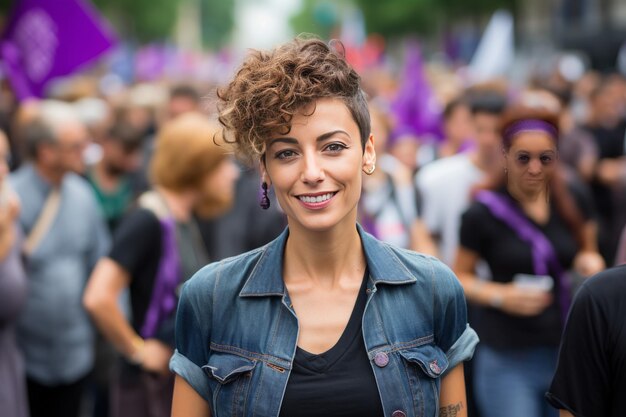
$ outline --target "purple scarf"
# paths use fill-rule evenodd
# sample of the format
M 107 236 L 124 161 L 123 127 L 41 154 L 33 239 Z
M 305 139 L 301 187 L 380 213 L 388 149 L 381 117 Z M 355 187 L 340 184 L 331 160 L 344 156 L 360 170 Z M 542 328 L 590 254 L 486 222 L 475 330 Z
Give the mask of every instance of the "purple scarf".
M 488 191 L 481 191 L 476 195 L 476 200 L 482 203 L 489 209 L 493 216 L 500 220 L 513 230 L 521 240 L 530 244 L 535 275 L 553 275 L 556 279 L 559 290 L 559 303 L 563 320 L 566 319 L 570 304 L 570 285 L 565 271 L 558 260 L 556 252 L 552 244 L 541 231 L 536 228 L 526 217 L 512 199 L 502 194 Z
M 141 330 L 141 337 L 148 338 L 154 337 L 162 321 L 171 315 L 177 305 L 176 289 L 179 283 L 181 275 L 181 271 L 179 255 L 177 251 L 175 223 L 174 219 L 170 216 L 165 218 L 159 218 L 162 232 L 161 255 L 149 306 Z

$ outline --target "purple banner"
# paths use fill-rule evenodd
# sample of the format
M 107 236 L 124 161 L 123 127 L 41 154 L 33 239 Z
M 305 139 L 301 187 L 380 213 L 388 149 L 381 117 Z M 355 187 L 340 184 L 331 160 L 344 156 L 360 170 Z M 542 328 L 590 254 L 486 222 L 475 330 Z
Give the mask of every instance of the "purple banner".
M 69 75 L 85 64 L 91 61 L 112 47 L 116 42 L 113 32 L 91 4 L 82 0 L 17 0 L 8 21 L 5 31 L 0 39 L 0 55 L 6 73 L 16 94 L 20 100 L 30 97 L 43 97 L 49 81 L 57 77 Z

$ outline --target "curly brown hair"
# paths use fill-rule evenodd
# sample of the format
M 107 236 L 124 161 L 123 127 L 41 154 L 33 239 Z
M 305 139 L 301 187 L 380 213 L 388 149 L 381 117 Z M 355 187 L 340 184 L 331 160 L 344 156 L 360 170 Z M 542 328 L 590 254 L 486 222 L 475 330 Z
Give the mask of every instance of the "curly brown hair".
M 224 127 L 224 139 L 235 146 L 237 154 L 250 161 L 263 156 L 267 139 L 276 134 L 284 135 L 290 133 L 292 117 L 320 98 L 337 98 L 343 100 L 359 128 L 363 146 L 370 135 L 370 119 L 366 97 L 360 85 L 360 77 L 353 68 L 349 65 L 340 51 L 316 38 L 307 38 L 301 36 L 270 51 L 253 51 L 238 70 L 233 80 L 225 87 L 217 90 L 218 101 L 219 121 Z M 313 106 L 308 116 L 316 110 Z

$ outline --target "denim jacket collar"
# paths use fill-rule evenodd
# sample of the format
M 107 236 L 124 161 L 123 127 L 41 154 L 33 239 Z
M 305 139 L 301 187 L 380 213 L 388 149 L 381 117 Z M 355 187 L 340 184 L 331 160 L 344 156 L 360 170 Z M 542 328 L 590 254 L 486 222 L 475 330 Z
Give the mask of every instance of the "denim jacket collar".
M 287 227 L 276 239 L 261 249 L 261 255 L 249 277 L 246 281 L 239 295 L 243 297 L 272 296 L 283 296 L 285 292 L 282 270 L 284 249 L 289 232 Z M 416 277 L 405 267 L 403 263 L 398 261 L 396 256 L 388 246 L 363 230 L 358 223 L 356 226 L 362 242 L 369 270 L 370 278 L 374 285 L 381 283 L 395 285 L 407 284 L 416 282 Z

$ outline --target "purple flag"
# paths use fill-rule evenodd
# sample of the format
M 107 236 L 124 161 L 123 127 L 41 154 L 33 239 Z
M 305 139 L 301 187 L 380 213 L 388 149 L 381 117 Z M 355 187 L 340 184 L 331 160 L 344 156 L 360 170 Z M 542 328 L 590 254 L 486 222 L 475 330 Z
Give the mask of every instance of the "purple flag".
M 443 137 L 441 123 L 441 108 L 426 78 L 421 52 L 417 43 L 412 43 L 407 46 L 405 57 L 405 64 L 402 81 L 396 97 L 392 105 L 392 109 L 397 121 L 396 129 L 392 134 L 392 138 L 396 138 L 405 134 L 410 134 L 418 136 L 427 136 L 439 140 Z
M 0 56 L 6 73 L 19 100 L 31 97 L 43 97 L 48 82 L 54 78 L 71 74 L 81 66 L 97 57 L 115 44 L 115 37 L 105 21 L 101 19 L 92 5 L 82 0 L 17 0 L 8 21 L 5 31 L 0 39 Z

